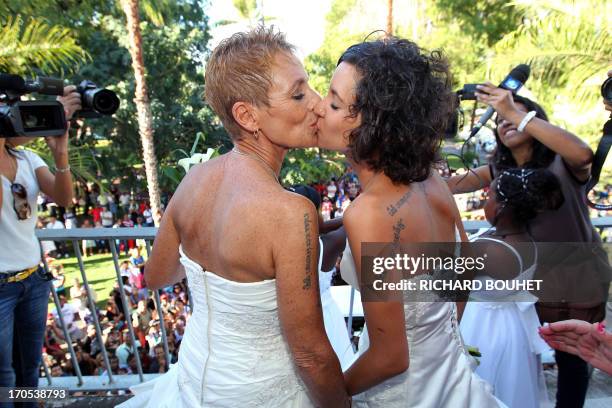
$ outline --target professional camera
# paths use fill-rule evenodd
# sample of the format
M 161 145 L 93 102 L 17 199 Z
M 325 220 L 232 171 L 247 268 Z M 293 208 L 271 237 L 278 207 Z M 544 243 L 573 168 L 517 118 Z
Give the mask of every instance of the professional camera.
M 102 115 L 111 115 L 115 113 L 119 107 L 120 101 L 115 93 L 107 89 L 103 89 L 97 88 L 96 84 L 91 81 L 85 80 L 78 85 L 77 90 L 81 95 L 82 105 L 82 109 L 76 112 L 75 116 L 83 118 L 94 118 L 99 117 Z
M 47 136 L 60 136 L 64 134 L 66 127 L 66 119 L 63 105 L 57 101 L 22 101 L 20 96 L 35 92 L 40 94 L 62 96 L 64 87 L 63 80 L 45 77 L 39 77 L 34 80 L 25 80 L 18 75 L 0 74 L 0 137 L 13 137 L 24 136 L 28 137 Z M 90 81 L 83 81 L 77 88 L 82 100 L 82 110 L 75 113 L 75 117 L 91 118 L 103 115 L 112 115 L 119 107 L 119 100 L 115 93 L 109 90 L 97 88 L 95 84 Z

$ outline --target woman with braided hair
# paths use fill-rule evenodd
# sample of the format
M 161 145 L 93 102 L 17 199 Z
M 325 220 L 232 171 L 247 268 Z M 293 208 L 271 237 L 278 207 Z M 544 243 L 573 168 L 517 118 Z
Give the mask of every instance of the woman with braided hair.
M 548 348 L 538 335 L 539 322 L 534 304 L 537 298 L 526 291 L 499 290 L 491 291 L 481 290 L 472 292 L 460 325 L 462 334 L 466 343 L 478 347 L 483 354 L 476 372 L 493 386 L 495 396 L 510 407 L 530 408 L 540 407 L 540 402 L 546 401 L 546 391 L 539 355 Z M 538 251 L 528 225 L 541 211 L 558 209 L 564 201 L 559 181 L 553 173 L 544 169 L 514 169 L 503 170 L 491 185 L 489 198 L 485 206 L 486 219 L 495 227 L 477 238 L 476 252 L 488 255 L 485 265 L 494 265 L 494 268 L 487 268 L 476 279 L 482 281 L 484 289 L 487 280 L 509 280 L 521 281 L 533 279 L 538 257 Z

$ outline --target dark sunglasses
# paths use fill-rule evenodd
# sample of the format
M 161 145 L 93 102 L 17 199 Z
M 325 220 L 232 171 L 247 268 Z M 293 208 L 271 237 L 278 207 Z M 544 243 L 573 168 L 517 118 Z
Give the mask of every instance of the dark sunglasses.
M 13 197 L 13 208 L 16 213 L 19 220 L 26 220 L 31 218 L 32 213 L 31 208 L 27 200 L 27 192 L 25 188 L 22 184 L 16 183 L 11 184 L 11 190 Z

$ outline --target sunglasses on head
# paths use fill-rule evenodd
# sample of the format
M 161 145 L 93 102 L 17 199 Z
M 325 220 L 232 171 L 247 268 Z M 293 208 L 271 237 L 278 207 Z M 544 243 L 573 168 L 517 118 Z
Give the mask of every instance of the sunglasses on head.
M 13 208 L 16 213 L 19 220 L 25 220 L 31 218 L 32 213 L 31 208 L 28 202 L 27 197 L 27 192 L 25 188 L 22 184 L 16 183 L 11 184 L 11 190 L 13 197 Z

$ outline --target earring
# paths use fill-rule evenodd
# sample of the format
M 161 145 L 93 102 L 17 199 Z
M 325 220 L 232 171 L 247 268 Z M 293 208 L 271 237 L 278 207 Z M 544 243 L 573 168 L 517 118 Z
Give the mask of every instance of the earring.
M 259 136 L 259 128 L 257 129 L 253 132 L 253 137 L 256 139 L 254 140 L 258 140 Z

